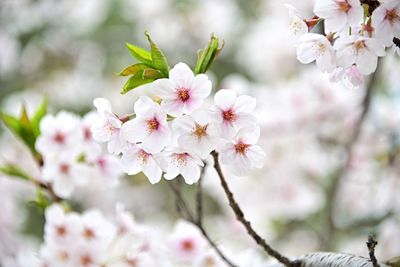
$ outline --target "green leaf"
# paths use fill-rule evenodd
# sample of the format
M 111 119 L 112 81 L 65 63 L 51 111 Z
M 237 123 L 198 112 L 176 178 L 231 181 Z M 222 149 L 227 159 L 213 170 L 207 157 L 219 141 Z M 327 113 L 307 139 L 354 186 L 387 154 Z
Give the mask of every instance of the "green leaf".
M 20 128 L 21 128 L 20 123 L 18 119 L 10 115 L 5 113 L 0 113 L 1 119 L 6 126 L 8 128 L 12 131 L 14 135 L 19 136 L 21 131 Z
M 141 62 L 147 65 L 152 66 L 152 56 L 150 52 L 146 50 L 132 44 L 128 43 L 126 43 L 127 48 L 129 49 L 133 57 L 140 61 Z
M 145 79 L 159 79 L 164 77 L 162 73 L 159 71 L 155 69 L 148 68 L 148 69 L 143 70 L 143 76 L 141 76 Z
M 149 68 L 149 66 L 145 64 L 141 63 L 137 63 L 127 67 L 118 74 L 120 76 L 128 76 L 136 74 L 138 71 L 142 71 L 148 68 Z
M 156 79 L 149 78 L 145 78 L 143 75 L 144 72 L 142 71 L 138 71 L 135 75 L 131 76 L 125 84 L 122 91 L 121 90 L 121 94 L 124 94 L 135 88 L 140 86 L 154 81 Z
M 152 40 L 148 32 L 146 30 L 145 34 L 150 44 L 151 52 L 152 66 L 156 69 L 161 71 L 165 76 L 166 77 L 168 77 L 169 67 L 167 60 L 164 54 L 161 50 Z
M 31 121 L 33 132 L 36 139 L 40 134 L 40 122 L 43 117 L 47 114 L 47 100 L 45 97 L 42 102 L 35 112 L 32 118 L 31 117 Z
M 198 52 L 198 58 L 195 69 L 195 74 L 205 73 L 209 68 L 212 64 L 223 48 L 224 44 L 224 42 L 223 41 L 221 46 L 219 46 L 219 40 L 216 36 L 212 35 L 210 41 L 206 47 Z
M 8 163 L 8 164 L 1 166 L 0 167 L 0 172 L 6 175 L 19 178 L 25 180 L 31 180 L 33 179 L 16 165 L 14 164 Z

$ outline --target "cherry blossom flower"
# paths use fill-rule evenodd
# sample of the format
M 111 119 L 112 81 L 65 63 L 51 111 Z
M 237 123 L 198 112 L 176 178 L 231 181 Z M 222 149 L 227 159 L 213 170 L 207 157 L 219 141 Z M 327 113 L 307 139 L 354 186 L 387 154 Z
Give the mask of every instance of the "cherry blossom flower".
M 89 178 L 90 170 L 88 166 L 82 163 L 77 162 L 76 158 L 69 155 L 63 154 L 59 154 L 61 155 L 45 157 L 44 164 L 42 171 L 42 178 L 44 182 L 50 182 L 53 186 L 54 192 L 59 196 L 65 198 L 70 197 L 75 188 L 75 187 L 86 184 Z
M 41 134 L 38 138 L 35 145 L 37 150 L 41 153 L 45 155 L 64 153 L 68 152 L 72 153 L 76 153 L 78 149 L 80 149 L 79 143 L 80 137 L 80 132 L 77 130 L 79 125 L 79 118 L 74 114 L 62 111 L 55 116 L 51 115 L 47 115 L 41 120 L 40 125 Z
M 152 184 L 158 183 L 161 179 L 162 174 L 162 170 L 160 166 L 159 160 L 156 155 L 147 152 L 140 146 L 142 145 L 129 144 L 124 151 L 121 160 L 124 171 L 129 175 L 134 175 L 142 171 L 146 176 Z
M 93 178 L 94 177 L 99 178 L 101 181 L 108 185 L 113 186 L 117 185 L 119 182 L 119 178 L 122 173 L 122 167 L 121 163 L 119 159 L 113 155 L 101 155 L 91 161 L 89 164 L 93 164 L 94 168 Z
M 206 97 L 210 94 L 212 85 L 211 82 L 205 74 L 199 74 L 195 76 L 190 68 L 185 63 L 178 63 L 170 70 L 168 79 L 160 79 L 153 83 L 157 90 L 157 95 L 162 98 L 161 107 L 170 115 L 176 117 L 183 114 L 190 114 L 196 109 L 200 107 Z
M 300 42 L 297 48 L 297 56 L 298 60 L 302 63 L 307 64 L 315 60 L 318 67 L 321 71 L 325 71 L 330 72 L 335 68 L 335 55 L 334 50 L 331 44 L 328 39 L 324 36 L 320 34 L 311 33 L 307 33 L 300 37 L 299 42 Z
M 106 244 L 112 241 L 112 239 L 116 233 L 116 227 L 111 223 L 107 220 L 105 218 L 99 211 L 95 210 L 91 210 L 84 213 L 81 217 L 81 228 L 80 235 L 85 242 L 90 244 L 97 243 L 102 243 Z M 108 247 L 104 247 L 105 250 Z
M 93 102 L 95 107 L 96 107 L 100 117 L 96 122 L 94 122 L 91 128 L 92 133 L 95 140 L 101 142 L 108 142 L 108 152 L 115 154 L 119 154 L 122 150 L 124 145 L 124 141 L 122 138 L 121 131 L 122 123 L 116 115 L 112 113 L 111 105 L 109 101 L 103 98 L 96 98 Z
M 176 261 L 182 263 L 192 263 L 203 254 L 206 244 L 205 240 L 197 228 L 190 224 L 180 219 L 176 224 L 174 229 L 168 240 L 170 251 Z
M 165 158 L 166 158 L 166 162 L 164 178 L 168 180 L 171 180 L 175 178 L 180 174 L 181 174 L 187 184 L 191 185 L 199 180 L 201 172 L 199 168 L 204 166 L 204 164 L 199 157 L 195 155 L 181 149 L 175 148 L 176 149 L 171 149 L 164 152 Z
M 201 110 L 195 114 L 190 115 L 186 115 L 177 118 L 173 121 L 172 128 L 174 132 L 178 134 L 177 140 L 179 147 L 198 155 L 204 159 L 208 156 L 212 150 L 214 150 L 219 140 L 218 128 L 217 127 L 205 110 Z
M 346 37 L 341 37 L 337 39 L 334 45 L 336 52 L 338 66 L 345 68 L 352 66 L 355 63 L 362 74 L 366 75 L 370 74 L 376 70 L 378 58 L 385 55 L 385 48 L 377 39 L 356 35 Z
M 247 174 L 254 168 L 260 168 L 263 166 L 265 159 L 265 152 L 259 146 L 255 145 L 259 138 L 260 132 L 259 126 L 254 128 L 245 128 L 241 129 L 235 137 L 233 141 L 228 141 L 222 145 L 219 151 L 220 153 L 220 160 L 222 164 L 228 165 L 232 168 L 233 172 L 237 175 L 243 175 Z
M 325 32 L 326 34 L 345 31 L 349 27 L 359 27 L 363 20 L 364 11 L 359 0 L 317 0 L 314 7 L 314 13 L 320 17 L 324 18 Z
M 123 124 L 122 130 L 124 138 L 131 143 L 141 142 L 141 145 L 144 150 L 150 153 L 156 153 L 161 151 L 170 140 L 171 135 L 169 126 L 168 126 L 166 114 L 161 109 L 160 105 L 154 102 L 148 96 L 141 96 L 134 105 L 134 110 L 137 117 Z
M 363 86 L 365 82 L 365 78 L 363 74 L 361 73 L 356 65 L 352 65 L 349 67 L 344 69 L 339 67 L 330 75 L 330 81 L 333 82 L 337 82 L 342 81 L 346 87 L 351 88 L 359 88 Z
M 289 27 L 289 31 L 290 35 L 296 39 L 300 38 L 302 35 L 308 32 L 308 28 L 307 24 L 303 18 L 298 14 L 298 10 L 293 6 L 289 4 L 285 4 L 285 6 L 289 11 L 289 16 L 290 20 Z
M 248 126 L 256 125 L 256 118 L 252 114 L 255 108 L 256 104 L 255 98 L 245 95 L 237 96 L 236 92 L 232 90 L 225 89 L 221 89 L 215 94 L 214 98 L 215 106 L 214 113 L 216 120 L 219 125 L 222 138 L 229 138 L 235 135 L 238 129 Z
M 383 42 L 385 46 L 390 47 L 393 43 L 393 37 L 400 37 L 400 2 L 396 0 L 389 0 L 381 3 L 379 7 L 374 10 L 371 17 L 372 22 L 372 26 L 374 30 L 375 38 L 376 38 Z
M 82 132 L 82 137 L 81 146 L 80 150 L 84 155 L 86 159 L 93 159 L 97 157 L 101 154 L 102 149 L 99 143 L 94 139 L 91 131 L 91 127 L 95 121 L 99 119 L 97 114 L 93 112 L 90 112 L 83 117 L 80 124 L 80 128 Z

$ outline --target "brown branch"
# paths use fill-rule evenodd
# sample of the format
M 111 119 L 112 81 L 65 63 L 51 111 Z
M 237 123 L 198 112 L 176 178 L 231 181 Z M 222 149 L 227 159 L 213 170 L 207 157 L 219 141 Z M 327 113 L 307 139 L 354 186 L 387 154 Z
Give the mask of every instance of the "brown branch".
M 174 180 L 167 183 L 174 194 L 177 204 L 177 210 L 180 216 L 184 219 L 190 222 L 197 227 L 209 244 L 219 256 L 228 266 L 233 267 L 239 267 L 231 262 L 225 255 L 218 247 L 216 243 L 212 240 L 208 233 L 202 225 L 202 223 L 199 219 L 199 213 L 197 214 L 198 218 L 195 220 L 193 215 L 188 205 L 182 195 L 180 190 L 173 184 Z M 196 200 L 202 199 L 202 196 L 198 194 Z M 204 167 L 201 173 L 200 181 L 204 173 Z M 199 203 L 197 203 L 197 211 L 199 211 Z M 200 208 L 201 214 L 202 212 L 202 208 Z
M 206 167 L 206 163 L 204 163 L 204 165 L 202 169 L 201 170 L 200 178 L 197 184 L 196 204 L 197 218 L 197 224 L 201 226 L 202 225 L 203 215 L 203 197 L 202 182 Z
M 366 242 L 369 252 L 369 256 L 373 265 L 373 267 L 380 267 L 377 260 L 375 256 L 375 247 L 376 247 L 378 243 L 374 238 L 374 237 L 370 235 L 368 238 L 368 241 Z
M 219 163 L 218 153 L 214 151 L 212 153 L 214 160 L 214 167 L 220 179 L 221 184 L 228 199 L 231 208 L 235 214 L 239 222 L 244 226 L 248 233 L 260 247 L 262 247 L 269 256 L 273 257 L 286 266 L 291 267 L 301 266 L 301 262 L 297 261 L 292 261 L 271 247 L 252 227 L 250 222 L 245 218 L 244 214 L 236 200 L 226 181 Z

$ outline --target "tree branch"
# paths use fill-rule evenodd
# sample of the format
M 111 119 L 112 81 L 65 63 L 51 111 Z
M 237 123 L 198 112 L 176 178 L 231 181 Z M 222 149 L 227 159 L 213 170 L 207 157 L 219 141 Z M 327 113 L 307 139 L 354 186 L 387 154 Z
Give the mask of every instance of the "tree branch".
M 214 160 L 214 167 L 220 179 L 221 184 L 228 199 L 231 208 L 239 221 L 244 226 L 248 233 L 255 241 L 259 246 L 263 248 L 266 253 L 272 257 L 273 257 L 286 266 L 290 267 L 301 266 L 301 262 L 297 261 L 292 261 L 288 258 L 284 256 L 274 249 L 252 228 L 251 224 L 244 216 L 244 214 L 237 202 L 224 177 L 221 167 L 219 163 L 218 153 L 214 151 L 212 153 Z
M 369 256 L 373 265 L 373 267 L 380 267 L 377 260 L 375 256 L 375 248 L 378 243 L 373 237 L 373 236 L 370 235 L 368 238 L 368 241 L 366 242 L 369 252 Z
M 176 199 L 177 205 L 177 209 L 180 216 L 184 219 L 190 222 L 197 227 L 209 244 L 219 256 L 228 266 L 233 267 L 239 267 L 231 262 L 225 255 L 218 247 L 216 243 L 212 240 L 208 233 L 202 225 L 201 219 L 202 215 L 200 216 L 198 215 L 202 213 L 202 204 L 197 203 L 197 211 L 198 213 L 197 219 L 195 219 L 188 205 L 182 195 L 180 190 L 173 185 L 173 180 L 167 183 L 174 194 Z M 199 194 L 199 190 L 196 199 L 196 203 L 200 199 L 202 202 L 202 193 Z M 203 167 L 201 174 L 200 181 L 204 173 L 204 169 Z M 199 212 L 200 209 L 200 213 Z

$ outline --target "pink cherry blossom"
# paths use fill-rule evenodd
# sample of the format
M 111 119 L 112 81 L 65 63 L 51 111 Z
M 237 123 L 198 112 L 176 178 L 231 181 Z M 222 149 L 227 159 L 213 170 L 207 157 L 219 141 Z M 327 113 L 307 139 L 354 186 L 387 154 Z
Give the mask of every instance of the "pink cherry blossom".
M 217 125 L 207 113 L 205 110 L 201 110 L 195 114 L 189 115 L 185 115 L 181 117 L 176 118 L 173 122 L 172 127 L 177 136 L 178 134 L 177 140 L 179 147 L 189 151 L 198 155 L 204 159 L 208 157 L 211 151 L 215 149 L 219 139 L 219 135 Z
M 373 11 L 371 19 L 372 21 L 372 26 L 374 30 L 375 36 L 378 39 L 383 42 L 385 46 L 390 47 L 393 43 L 393 37 L 400 37 L 400 2 L 396 0 L 389 0 L 381 3 L 379 7 Z
M 359 27 L 363 20 L 364 11 L 359 0 L 317 0 L 314 7 L 314 13 L 320 17 L 324 19 L 325 31 L 326 34 L 337 32 L 347 31 L 349 27 Z
M 214 111 L 217 124 L 219 124 L 222 139 L 223 137 L 228 139 L 235 135 L 239 129 L 247 126 L 251 126 L 256 124 L 256 118 L 252 114 L 254 111 L 256 104 L 255 98 L 245 95 L 237 96 L 236 92 L 232 90 L 225 89 L 221 89 L 216 93 L 214 97 L 215 107 Z
M 355 63 L 362 74 L 366 75 L 370 74 L 376 70 L 378 59 L 378 57 L 381 57 L 385 55 L 385 49 L 382 43 L 375 39 L 362 36 L 358 35 L 352 35 L 348 37 L 344 36 L 337 39 L 334 45 L 336 52 L 338 66 L 344 68 L 348 68 Z
M 200 177 L 200 167 L 204 167 L 204 164 L 199 157 L 195 155 L 181 149 L 175 148 L 177 149 L 171 149 L 164 152 L 165 158 L 166 158 L 166 162 L 164 178 L 170 180 L 176 178 L 180 173 L 184 179 L 186 183 L 190 185 L 198 181 Z
M 168 126 L 166 114 L 162 111 L 160 105 L 154 102 L 147 96 L 141 96 L 136 102 L 134 106 L 134 110 L 137 117 L 123 124 L 122 130 L 124 138 L 128 141 L 134 144 L 140 142 L 143 149 L 150 153 L 155 153 L 159 152 L 167 145 L 170 140 L 171 135 L 169 126 Z
M 81 119 L 80 128 L 82 132 L 81 151 L 81 153 L 83 153 L 87 159 L 93 159 L 97 157 L 101 154 L 102 149 L 100 145 L 93 137 L 93 135 L 91 131 L 91 127 L 95 121 L 99 119 L 98 114 L 94 113 L 95 112 L 91 112 L 89 113 L 88 113 Z
M 103 98 L 96 98 L 93 102 L 95 107 L 96 107 L 100 117 L 96 122 L 94 122 L 91 128 L 92 133 L 95 140 L 101 142 L 108 142 L 108 151 L 114 154 L 118 154 L 121 152 L 124 145 L 124 141 L 122 138 L 121 131 L 122 123 L 118 117 L 112 112 L 111 105 L 109 101 Z
M 37 150 L 41 153 L 45 155 L 56 154 L 61 153 L 76 153 L 80 148 L 80 143 L 81 133 L 78 129 L 80 122 L 78 117 L 72 113 L 61 111 L 55 116 L 51 115 L 47 115 L 41 120 L 40 125 L 41 134 L 37 140 L 35 145 Z
M 168 114 L 175 117 L 184 114 L 189 114 L 199 107 L 200 107 L 204 100 L 211 92 L 211 82 L 205 74 L 199 74 L 195 76 L 190 68 L 185 63 L 178 63 L 170 70 L 168 79 L 159 79 L 153 84 L 157 88 L 156 92 L 159 97 L 162 98 L 161 106 Z
M 359 88 L 363 86 L 365 82 L 365 78 L 363 74 L 361 73 L 356 65 L 352 65 L 349 67 L 344 69 L 342 68 L 337 68 L 332 74 L 331 72 L 330 81 L 335 82 L 337 82 L 342 81 L 346 87 L 351 88 Z
M 152 184 L 158 183 L 161 179 L 162 174 L 162 170 L 158 161 L 157 156 L 147 152 L 140 146 L 142 145 L 129 144 L 124 151 L 121 160 L 123 169 L 126 173 L 130 175 L 134 175 L 140 172 L 143 172 Z
M 329 40 L 324 36 L 320 34 L 311 33 L 307 33 L 300 37 L 299 41 L 299 45 L 297 47 L 297 57 L 300 62 L 307 64 L 315 60 L 318 67 L 321 71 L 325 71 L 330 72 L 335 68 L 335 53 L 333 48 Z
M 260 130 L 258 126 L 254 128 L 245 128 L 241 129 L 235 137 L 233 141 L 228 141 L 221 146 L 220 153 L 220 160 L 222 164 L 230 166 L 236 175 L 243 175 L 247 174 L 254 168 L 260 168 L 264 165 L 265 157 L 265 152 L 255 143 L 259 140 Z

